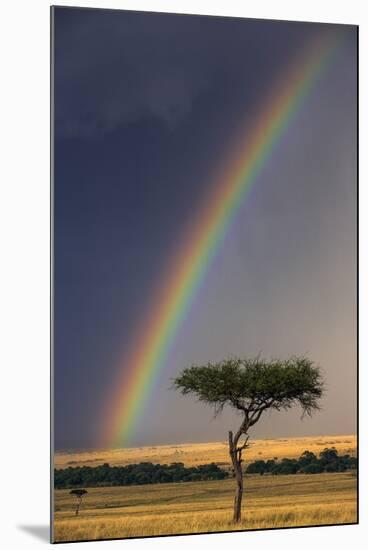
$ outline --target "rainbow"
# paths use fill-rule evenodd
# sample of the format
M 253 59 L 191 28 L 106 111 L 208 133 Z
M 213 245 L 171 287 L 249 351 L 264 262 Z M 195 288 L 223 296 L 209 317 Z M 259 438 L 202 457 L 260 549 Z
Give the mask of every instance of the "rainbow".
M 109 395 L 108 410 L 102 432 L 102 444 L 111 448 L 128 444 L 148 400 L 156 377 L 164 365 L 175 337 L 194 299 L 197 289 L 203 280 L 228 228 L 257 176 L 269 158 L 276 144 L 290 124 L 293 117 L 301 108 L 308 93 L 329 61 L 339 42 L 337 33 L 324 29 L 323 36 L 315 37 L 272 89 L 251 123 L 236 141 L 224 170 L 211 187 L 211 192 L 204 203 L 199 206 L 196 218 L 177 255 L 168 267 L 166 275 L 157 291 L 130 350 L 120 362 L 124 366 L 114 387 L 113 399 Z

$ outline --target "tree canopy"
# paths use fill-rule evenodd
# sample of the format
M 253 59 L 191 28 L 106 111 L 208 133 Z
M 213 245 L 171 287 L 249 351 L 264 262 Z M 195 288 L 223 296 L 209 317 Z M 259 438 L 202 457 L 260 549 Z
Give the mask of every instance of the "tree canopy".
M 194 365 L 183 370 L 174 380 L 173 384 L 175 389 L 179 390 L 183 394 L 195 394 L 199 400 L 215 406 L 215 415 L 222 410 L 225 405 L 229 405 L 249 415 L 249 427 L 257 422 L 262 411 L 268 409 L 285 410 L 297 405 L 301 407 L 304 413 L 310 415 L 314 409 L 319 409 L 318 401 L 322 395 L 324 387 L 320 369 L 308 357 L 292 357 L 285 360 L 273 359 L 268 361 L 259 357 L 253 358 L 230 358 L 214 364 L 210 362 L 202 366 Z
M 87 490 L 83 489 L 74 489 L 70 491 L 70 494 L 73 494 L 80 498 L 86 494 L 87 492 Z

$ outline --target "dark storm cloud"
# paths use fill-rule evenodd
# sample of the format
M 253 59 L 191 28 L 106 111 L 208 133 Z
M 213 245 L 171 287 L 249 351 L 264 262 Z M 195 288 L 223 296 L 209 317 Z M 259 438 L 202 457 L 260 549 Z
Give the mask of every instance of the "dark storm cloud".
M 269 81 L 280 60 L 302 44 L 305 38 L 313 34 L 314 29 L 302 24 L 279 23 L 276 29 L 271 22 L 250 23 L 243 20 L 200 17 L 108 12 L 93 13 L 87 11 L 56 9 L 56 135 L 67 137 L 92 137 L 101 136 L 121 125 L 153 117 L 172 127 L 190 112 L 197 98 L 226 84 L 233 86 L 233 101 L 241 94 L 243 101 L 254 98 L 263 76 Z M 252 70 L 257 70 L 257 79 L 253 77 Z M 269 41 L 276 38 L 271 50 Z M 260 30 L 263 34 L 263 41 L 259 41 Z
M 147 18 L 138 18 L 137 25 L 131 26 L 131 14 L 123 17 L 112 14 L 101 14 L 100 18 L 81 14 L 82 24 L 73 28 L 66 47 L 74 54 L 71 64 L 63 49 L 60 53 L 59 79 L 56 85 L 62 96 L 57 114 L 57 132 L 66 136 L 90 136 L 107 132 L 122 124 L 137 121 L 141 118 L 156 117 L 171 126 L 189 111 L 192 103 L 201 91 L 211 85 L 212 70 L 211 63 L 205 63 L 206 71 L 202 70 L 201 56 L 207 57 L 207 52 L 198 51 L 198 24 L 191 25 L 189 36 L 187 27 L 181 28 L 179 24 L 171 28 L 161 24 L 152 25 Z M 187 36 L 188 40 L 186 48 L 181 34 Z

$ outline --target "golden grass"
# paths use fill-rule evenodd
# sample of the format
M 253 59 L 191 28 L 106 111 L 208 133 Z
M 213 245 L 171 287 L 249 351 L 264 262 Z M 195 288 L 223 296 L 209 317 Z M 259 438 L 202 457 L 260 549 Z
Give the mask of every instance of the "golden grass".
M 55 541 L 85 540 L 173 534 L 273 528 L 280 527 L 352 523 L 356 522 L 356 479 L 350 473 L 282 476 L 246 476 L 242 523 L 235 526 L 231 521 L 234 481 L 230 479 L 219 481 L 163 484 L 125 487 L 90 488 L 84 498 L 79 517 L 75 515 L 75 498 L 70 495 L 68 490 L 55 491 Z
M 70 453 L 66 452 L 56 453 L 54 463 L 56 468 L 64 468 L 70 466 L 97 466 L 107 462 L 112 466 L 123 465 L 147 461 L 158 463 L 182 462 L 187 466 L 193 466 L 213 462 L 224 466 L 229 463 L 227 441 L 223 442 L 154 446 L 109 450 L 83 451 Z M 248 462 L 257 459 L 270 459 L 276 457 L 280 459 L 284 457 L 292 458 L 297 457 L 307 449 L 317 454 L 326 447 L 336 447 L 339 453 L 356 454 L 356 436 L 351 435 L 343 436 L 327 436 L 255 440 L 251 441 L 245 457 Z

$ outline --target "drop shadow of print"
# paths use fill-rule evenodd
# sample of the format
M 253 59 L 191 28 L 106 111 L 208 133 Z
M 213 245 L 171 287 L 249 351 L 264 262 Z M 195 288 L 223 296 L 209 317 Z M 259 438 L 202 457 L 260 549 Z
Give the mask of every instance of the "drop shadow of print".
M 18 529 L 27 533 L 31 535 L 41 541 L 45 543 L 49 543 L 50 541 L 50 529 L 49 525 L 18 525 L 17 528 Z

